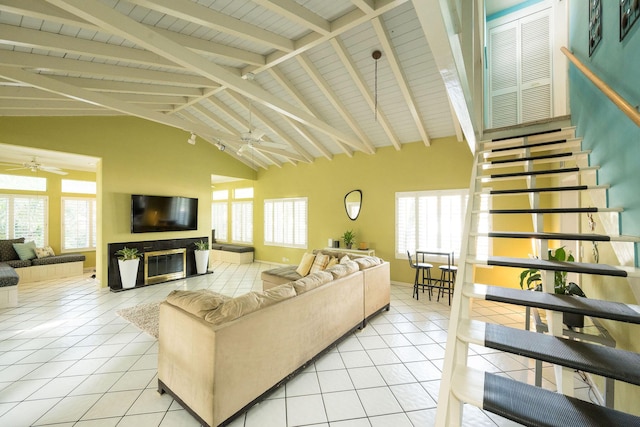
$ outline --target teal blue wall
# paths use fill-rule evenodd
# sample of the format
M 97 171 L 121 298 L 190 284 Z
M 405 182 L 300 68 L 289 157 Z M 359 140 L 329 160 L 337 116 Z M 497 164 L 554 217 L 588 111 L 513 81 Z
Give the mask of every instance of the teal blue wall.
M 621 215 L 621 233 L 640 236 L 640 128 L 628 118 L 579 71 L 572 64 L 569 71 L 570 85 L 570 100 L 572 121 L 577 127 L 577 135 L 583 137 L 583 149 L 591 149 L 590 163 L 601 167 L 598 176 L 599 183 L 612 185 L 608 195 L 609 207 L 622 207 L 626 210 Z M 631 104 L 635 106 L 640 105 L 640 20 L 636 23 L 623 42 L 619 42 L 618 2 L 604 0 L 603 5 L 603 38 L 590 59 L 588 52 L 588 2 L 576 1 L 570 3 L 570 48 L 583 63 Z

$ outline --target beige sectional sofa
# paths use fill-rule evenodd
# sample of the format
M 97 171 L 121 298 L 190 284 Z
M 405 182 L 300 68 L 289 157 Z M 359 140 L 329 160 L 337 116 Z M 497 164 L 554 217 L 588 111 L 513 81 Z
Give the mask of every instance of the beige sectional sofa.
M 207 291 L 174 291 L 160 307 L 158 380 L 159 392 L 168 392 L 204 425 L 215 426 L 226 424 L 281 384 L 343 338 L 355 330 L 363 327 L 366 318 L 389 307 L 390 272 L 389 263 L 379 260 L 375 266 L 351 261 L 310 275 L 295 281 L 275 286 L 261 292 L 254 292 L 232 299 Z

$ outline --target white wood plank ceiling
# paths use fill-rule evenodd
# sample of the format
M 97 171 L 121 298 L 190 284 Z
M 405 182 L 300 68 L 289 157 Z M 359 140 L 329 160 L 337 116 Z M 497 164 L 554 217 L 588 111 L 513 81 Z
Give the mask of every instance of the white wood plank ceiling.
M 205 141 L 225 148 L 225 152 L 254 168 L 302 162 L 360 151 L 373 155 L 379 147 L 391 146 L 400 151 L 402 144 L 455 135 L 457 125 L 442 78 L 411 0 L 0 0 L 0 116 L 51 116 L 132 115 L 185 130 L 185 144 L 192 131 L 200 144 Z M 378 62 L 371 57 L 374 50 L 383 52 Z M 251 125 L 253 137 L 242 140 Z M 250 139 L 265 134 L 260 140 Z

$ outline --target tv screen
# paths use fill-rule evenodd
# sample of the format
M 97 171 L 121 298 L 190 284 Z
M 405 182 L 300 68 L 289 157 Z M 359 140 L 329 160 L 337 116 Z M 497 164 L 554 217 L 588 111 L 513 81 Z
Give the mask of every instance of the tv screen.
M 131 202 L 131 232 L 136 233 L 153 232 L 174 231 L 197 230 L 198 198 L 142 195 L 132 195 Z

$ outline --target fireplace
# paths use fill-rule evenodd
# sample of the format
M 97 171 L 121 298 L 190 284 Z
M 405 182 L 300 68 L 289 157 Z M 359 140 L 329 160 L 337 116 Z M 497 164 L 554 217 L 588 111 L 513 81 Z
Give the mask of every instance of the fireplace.
M 144 252 L 144 284 L 152 284 L 186 277 L 186 248 L 174 249 Z

